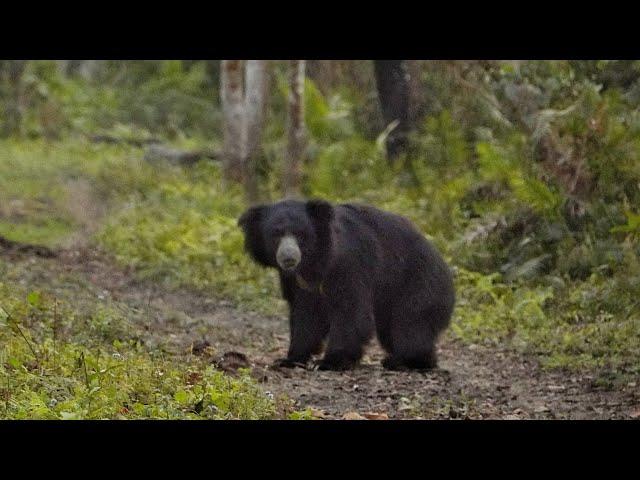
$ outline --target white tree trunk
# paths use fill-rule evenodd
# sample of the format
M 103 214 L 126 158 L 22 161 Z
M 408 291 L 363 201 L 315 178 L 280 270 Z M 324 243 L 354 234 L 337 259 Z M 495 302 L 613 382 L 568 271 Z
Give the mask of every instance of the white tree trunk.
M 245 74 L 245 103 L 246 141 L 244 164 L 245 184 L 245 190 L 248 202 L 252 204 L 257 202 L 259 198 L 259 192 L 256 165 L 256 160 L 261 142 L 265 115 L 267 76 L 267 64 L 265 60 L 247 60 Z
M 237 60 L 223 60 L 221 68 L 221 95 L 224 123 L 224 169 L 226 178 L 243 183 L 248 202 L 255 203 L 259 196 L 255 159 L 261 140 L 265 115 L 267 62 L 263 60 L 249 60 L 244 62 Z
M 305 60 L 293 60 L 290 64 L 289 81 L 290 87 L 289 91 L 288 104 L 287 145 L 285 159 L 283 185 L 283 190 L 285 197 L 295 197 L 300 195 L 302 176 L 302 160 L 305 148 L 305 137 L 306 135 L 304 117 L 304 96 Z
M 221 85 L 221 100 L 223 115 L 223 168 L 226 179 L 242 182 L 244 166 L 246 156 L 247 134 L 244 103 L 242 61 L 238 60 L 223 60 L 220 73 Z
M 247 156 L 251 157 L 260 143 L 264 122 L 267 79 L 266 76 L 266 60 L 249 60 L 246 62 L 245 79 L 245 109 L 247 121 Z

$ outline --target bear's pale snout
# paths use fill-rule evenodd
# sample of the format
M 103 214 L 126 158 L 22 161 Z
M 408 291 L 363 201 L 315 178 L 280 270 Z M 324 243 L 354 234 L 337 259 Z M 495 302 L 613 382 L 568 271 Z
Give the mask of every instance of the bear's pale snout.
M 276 259 L 278 264 L 283 270 L 288 271 L 294 270 L 297 267 L 301 260 L 301 252 L 295 237 L 291 236 L 285 236 L 280 240 L 276 254 Z

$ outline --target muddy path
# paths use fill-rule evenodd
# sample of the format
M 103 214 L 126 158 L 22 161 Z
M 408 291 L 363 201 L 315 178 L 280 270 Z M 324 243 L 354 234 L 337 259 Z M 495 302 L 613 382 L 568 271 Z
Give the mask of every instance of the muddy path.
M 167 291 L 155 285 L 138 281 L 133 275 L 115 267 L 101 255 L 87 248 L 63 250 L 54 258 L 20 254 L 3 255 L 11 264 L 24 266 L 25 278 L 19 280 L 33 288 L 56 288 L 62 295 L 91 298 L 95 302 L 119 302 L 144 313 L 133 319 L 146 345 L 151 348 L 160 348 L 180 361 L 182 355 L 204 355 L 231 373 L 239 367 L 248 366 L 264 390 L 276 395 L 285 395 L 294 400 L 297 409 L 312 408 L 315 416 L 322 418 L 356 417 L 360 415 L 383 418 L 462 419 L 620 419 L 640 417 L 640 384 L 631 382 L 608 389 L 597 387 L 594 374 L 543 370 L 535 359 L 508 351 L 461 343 L 448 332 L 439 343 L 440 369 L 427 373 L 385 371 L 380 364 L 383 354 L 374 339 L 358 369 L 347 372 L 325 372 L 301 369 L 275 369 L 270 366 L 275 359 L 285 355 L 288 341 L 287 319 L 283 317 L 267 317 L 234 309 L 228 302 L 216 300 L 189 291 Z

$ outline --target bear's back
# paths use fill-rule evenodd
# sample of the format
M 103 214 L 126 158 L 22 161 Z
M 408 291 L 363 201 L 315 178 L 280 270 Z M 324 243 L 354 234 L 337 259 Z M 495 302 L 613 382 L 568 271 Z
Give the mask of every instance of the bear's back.
M 338 209 L 344 209 L 343 218 L 346 217 L 349 222 L 357 223 L 360 228 L 370 229 L 381 241 L 393 243 L 392 247 L 399 247 L 404 244 L 408 243 L 413 246 L 417 244 L 423 245 L 427 243 L 426 239 L 408 219 L 404 217 L 390 212 L 384 211 L 369 205 L 349 203 L 338 205 Z M 344 220 L 340 223 L 345 223 Z
M 344 246 L 339 250 L 350 252 L 365 252 L 358 254 L 360 265 L 364 265 L 376 285 L 380 298 L 386 297 L 385 292 L 406 287 L 421 289 L 426 287 L 440 293 L 452 289 L 452 279 L 450 270 L 437 250 L 409 220 L 402 216 L 367 205 L 350 203 L 338 205 L 336 209 L 336 223 L 341 226 L 338 241 Z

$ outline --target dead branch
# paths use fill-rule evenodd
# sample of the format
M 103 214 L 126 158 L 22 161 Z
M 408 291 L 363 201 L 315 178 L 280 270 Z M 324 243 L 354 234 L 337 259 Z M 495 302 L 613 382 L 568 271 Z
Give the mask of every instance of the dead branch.
M 214 160 L 220 160 L 220 152 L 209 150 L 192 150 L 190 151 L 177 149 L 158 144 L 153 144 L 148 146 L 145 152 L 144 157 L 145 160 L 150 162 L 165 161 L 176 164 L 187 166 L 192 165 L 203 158 Z

